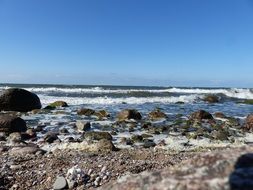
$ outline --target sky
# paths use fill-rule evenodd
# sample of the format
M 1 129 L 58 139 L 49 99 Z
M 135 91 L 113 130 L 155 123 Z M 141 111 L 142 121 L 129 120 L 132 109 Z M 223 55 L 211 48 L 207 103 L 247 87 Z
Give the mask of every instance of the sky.
M 105 85 L 135 85 L 178 86 L 253 87 L 253 0 L 35 0 L 0 0 L 0 83 L 84 84 Z

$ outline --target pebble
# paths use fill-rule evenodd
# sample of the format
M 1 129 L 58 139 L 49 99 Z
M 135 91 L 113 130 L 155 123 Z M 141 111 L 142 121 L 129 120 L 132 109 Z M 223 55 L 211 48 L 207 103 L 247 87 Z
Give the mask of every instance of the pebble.
M 56 190 L 61 190 L 67 187 L 67 182 L 65 178 L 61 176 L 57 176 L 55 183 L 53 185 L 53 189 Z

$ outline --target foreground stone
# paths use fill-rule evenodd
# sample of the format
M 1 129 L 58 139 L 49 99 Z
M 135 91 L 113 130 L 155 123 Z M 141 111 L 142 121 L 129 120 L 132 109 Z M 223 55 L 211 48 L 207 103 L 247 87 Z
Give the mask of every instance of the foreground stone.
M 237 190 L 248 190 L 253 189 L 253 184 L 252 179 L 253 175 L 252 162 L 252 156 L 246 156 L 242 161 L 240 156 L 250 151 L 253 151 L 253 147 L 248 147 L 248 151 L 243 148 L 238 149 L 216 150 L 216 151 L 199 154 L 190 159 L 184 161 L 179 165 L 159 171 L 149 172 L 144 172 L 138 175 L 127 175 L 120 178 L 115 182 L 112 182 L 100 188 L 102 190 L 134 190 L 181 190 L 185 189 L 196 190 L 230 190 L 228 189 Z M 233 172 L 234 167 L 240 167 Z
M 0 132 L 4 132 L 8 134 L 10 133 L 17 132 L 25 132 L 27 129 L 26 122 L 22 119 L 21 118 L 16 116 L 10 115 L 4 114 L 6 115 L 0 115 Z
M 53 185 L 53 189 L 56 190 L 60 190 L 67 189 L 67 182 L 65 178 L 61 176 L 57 176 L 55 183 Z
M 40 109 L 41 107 L 41 103 L 39 97 L 35 94 L 23 89 L 13 88 L 9 89 L 8 89 L 5 91 L 3 93 L 0 97 L 0 110 L 7 111 L 14 111 L 27 112 L 36 109 Z

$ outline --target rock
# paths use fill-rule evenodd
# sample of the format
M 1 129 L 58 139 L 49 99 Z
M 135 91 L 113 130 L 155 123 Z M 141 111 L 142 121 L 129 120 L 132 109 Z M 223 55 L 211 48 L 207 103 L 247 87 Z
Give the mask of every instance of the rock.
M 9 154 L 13 156 L 24 156 L 28 154 L 36 154 L 37 152 L 44 153 L 46 152 L 42 150 L 36 146 L 26 146 L 24 147 L 15 147 L 9 150 Z
M 4 115 L 0 115 L 0 132 L 10 133 L 15 132 L 25 132 L 27 129 L 26 122 L 22 119 L 19 117 L 14 116 L 5 114 Z
M 90 116 L 93 115 L 95 112 L 96 111 L 88 108 L 83 108 L 79 110 L 78 109 L 77 114 L 80 115 Z
M 119 113 L 118 113 L 117 117 L 118 121 L 122 121 L 132 119 L 137 120 L 141 120 L 142 118 L 141 114 L 136 110 L 132 109 L 128 109 L 124 110 Z
M 227 118 L 226 115 L 221 112 L 217 112 L 213 114 L 215 115 L 214 116 L 218 118 Z
M 100 110 L 96 112 L 93 114 L 99 118 L 105 118 L 110 117 L 110 114 L 105 110 Z
M 20 143 L 22 140 L 21 133 L 17 132 L 13 132 L 15 133 L 11 133 L 8 138 L 8 142 L 11 143 Z
M 145 148 L 149 148 L 157 146 L 156 145 L 156 143 L 152 140 L 148 139 L 144 139 L 144 142 L 143 147 Z
M 106 151 L 116 151 L 117 149 L 111 141 L 112 140 L 102 139 L 96 144 L 97 151 L 103 151 L 101 152 Z
M 249 154 L 245 154 L 239 157 L 235 165 L 235 169 L 243 168 L 247 168 L 252 167 L 253 169 L 253 153 L 247 153 Z
M 44 141 L 50 143 L 52 143 L 56 140 L 58 140 L 58 138 L 57 134 L 52 132 L 48 132 L 44 137 Z
M 249 114 L 251 115 L 248 115 L 245 121 L 245 123 L 244 127 L 248 130 L 252 129 L 253 127 L 253 114 Z
M 247 153 L 238 158 L 238 159 L 235 165 L 235 169 L 231 174 L 229 178 L 229 182 L 230 184 L 231 190 L 249 190 L 253 189 L 253 154 L 251 153 Z
M 67 189 L 67 183 L 66 179 L 62 176 L 57 176 L 56 180 L 53 185 L 53 189 L 56 190 L 60 190 Z
M 68 107 L 68 104 L 66 102 L 62 101 L 56 101 L 52 103 L 45 107 L 44 109 L 54 109 L 58 107 Z
M 151 112 L 148 114 L 148 118 L 151 120 L 158 120 L 162 119 L 167 118 L 167 115 L 158 109 L 156 110 L 155 110 Z
M 208 112 L 203 110 L 198 110 L 200 111 L 197 111 L 191 114 L 190 118 L 196 120 L 209 119 L 213 120 L 213 119 L 212 115 Z
M 88 122 L 79 120 L 77 121 L 76 122 L 76 126 L 79 131 L 86 131 L 90 129 L 91 127 L 91 126 L 90 122 Z
M 112 140 L 112 137 L 110 133 L 106 132 L 90 131 L 89 131 L 84 134 L 84 138 L 87 140 L 99 140 L 103 139 Z
M 0 97 L 0 110 L 9 111 L 14 111 L 27 112 L 36 109 L 40 109 L 41 107 L 41 103 L 39 97 L 35 94 L 23 89 L 13 88 L 12 88 L 4 91 L 2 95 Z
M 253 99 L 248 99 L 246 100 L 245 100 L 239 103 L 247 104 L 252 105 L 253 105 Z
M 219 101 L 219 97 L 215 95 L 209 95 L 205 96 L 203 100 L 209 103 L 218 103 Z

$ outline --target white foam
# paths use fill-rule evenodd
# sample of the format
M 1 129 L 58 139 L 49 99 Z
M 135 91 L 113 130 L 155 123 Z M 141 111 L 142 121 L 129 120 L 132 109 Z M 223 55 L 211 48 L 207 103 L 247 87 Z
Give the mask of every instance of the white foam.
M 134 97 L 120 98 L 100 97 L 91 98 L 71 97 L 57 97 L 53 96 L 39 95 L 39 97 L 41 101 L 44 105 L 60 100 L 65 101 L 70 105 L 93 104 L 91 105 L 98 104 L 108 105 L 115 104 L 122 104 L 123 102 L 129 104 L 134 104 L 155 103 L 175 103 L 179 101 L 185 102 L 186 103 L 190 103 L 195 101 L 200 96 L 196 95 L 184 95 L 177 97 L 146 97 L 140 98 Z
M 106 89 L 101 87 L 79 88 L 69 88 L 47 87 L 42 87 L 40 88 L 25 88 L 26 90 L 31 91 L 35 93 L 48 93 L 52 92 L 67 93 L 72 93 L 79 94 L 77 93 L 86 94 L 107 94 L 111 93 L 118 94 L 126 94 L 134 92 L 138 92 L 159 93 L 167 93 L 165 92 L 171 93 L 192 94 L 223 94 L 229 97 L 243 99 L 253 99 L 253 92 L 251 89 L 235 88 L 230 89 L 220 88 L 215 89 L 193 88 L 179 88 L 173 87 L 175 88 L 159 89 L 119 89 Z M 5 87 L 0 87 L 0 90 L 4 90 L 10 88 L 9 86 L 3 86 Z
M 253 99 L 253 92 L 249 89 L 241 89 L 237 88 L 229 89 L 204 89 L 198 88 L 194 89 L 180 88 L 172 88 L 167 90 L 169 91 L 167 92 L 176 93 L 194 94 L 223 94 L 229 97 L 237 98 L 242 99 Z

